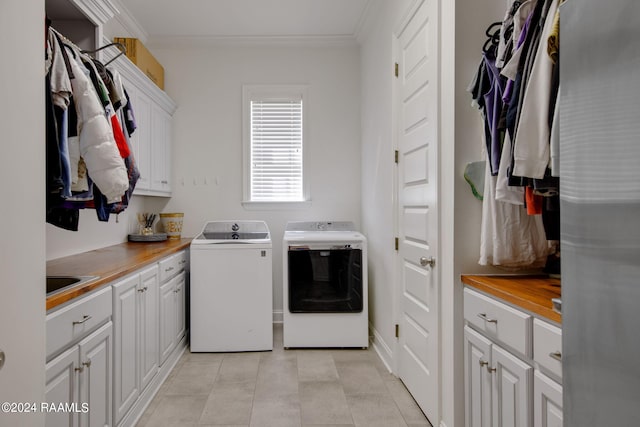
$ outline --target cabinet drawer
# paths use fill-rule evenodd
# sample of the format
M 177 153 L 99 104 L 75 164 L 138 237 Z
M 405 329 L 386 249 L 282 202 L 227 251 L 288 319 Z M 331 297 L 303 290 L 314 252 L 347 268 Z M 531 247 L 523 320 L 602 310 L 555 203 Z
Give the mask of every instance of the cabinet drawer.
M 465 287 L 464 294 L 464 317 L 467 322 L 490 337 L 500 341 L 511 347 L 526 357 L 532 358 L 531 349 L 532 345 L 531 330 L 532 316 Z
M 67 347 L 72 343 L 87 335 L 87 334 L 110 318 L 112 313 L 111 286 L 105 286 L 105 287 L 62 308 L 51 313 L 46 316 L 46 347 L 47 359 L 57 352 Z
M 180 271 L 178 254 L 176 254 L 163 259 L 164 260 L 159 261 L 160 273 L 160 282 L 163 283 L 170 279 L 170 278 L 174 276 Z
M 534 361 L 538 363 L 543 370 L 545 369 L 559 378 L 562 378 L 562 363 L 561 359 L 562 341 L 562 332 L 560 328 L 538 319 L 534 319 L 533 323 Z
M 188 262 L 189 258 L 187 252 L 188 251 L 182 251 L 175 255 L 177 259 L 178 272 L 185 270 L 188 270 Z

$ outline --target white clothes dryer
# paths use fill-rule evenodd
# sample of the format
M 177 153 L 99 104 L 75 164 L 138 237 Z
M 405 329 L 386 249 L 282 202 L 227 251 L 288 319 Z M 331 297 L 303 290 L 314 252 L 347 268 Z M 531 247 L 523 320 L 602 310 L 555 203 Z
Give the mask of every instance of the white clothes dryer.
M 352 222 L 288 222 L 283 239 L 283 343 L 285 348 L 368 347 L 368 291 L 367 268 L 367 242 L 365 236 L 358 232 Z

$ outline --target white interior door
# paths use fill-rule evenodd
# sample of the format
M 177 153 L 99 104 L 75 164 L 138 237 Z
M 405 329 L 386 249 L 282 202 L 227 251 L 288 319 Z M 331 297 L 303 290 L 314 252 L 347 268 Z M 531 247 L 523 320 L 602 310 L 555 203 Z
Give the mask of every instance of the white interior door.
M 438 186 L 437 177 L 439 116 L 438 65 L 438 0 L 419 0 L 406 20 L 396 33 L 396 51 L 398 58 L 397 100 L 398 122 L 398 217 L 399 245 L 398 276 L 400 284 L 399 311 L 399 345 L 398 374 L 432 424 L 437 425 L 439 418 L 439 283 L 435 259 L 438 248 Z

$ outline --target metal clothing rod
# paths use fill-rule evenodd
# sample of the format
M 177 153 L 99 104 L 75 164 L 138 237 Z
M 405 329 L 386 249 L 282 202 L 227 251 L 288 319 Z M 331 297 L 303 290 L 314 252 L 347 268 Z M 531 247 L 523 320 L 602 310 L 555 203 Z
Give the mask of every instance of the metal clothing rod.
M 118 54 L 106 63 L 105 62 L 105 67 L 121 56 L 126 54 L 126 47 L 122 43 L 116 42 L 110 43 L 100 47 L 94 50 L 83 50 L 81 49 L 61 33 L 51 26 L 49 26 L 49 29 L 55 32 L 58 36 L 62 38 L 64 42 L 68 44 L 76 50 L 82 53 L 90 54 L 91 53 L 95 53 L 109 47 L 114 46 L 118 47 L 120 51 Z

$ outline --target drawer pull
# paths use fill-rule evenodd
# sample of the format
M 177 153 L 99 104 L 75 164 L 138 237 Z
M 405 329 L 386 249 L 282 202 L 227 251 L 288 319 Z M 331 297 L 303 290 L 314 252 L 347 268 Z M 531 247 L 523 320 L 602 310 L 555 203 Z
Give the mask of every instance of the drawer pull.
M 166 268 L 165 271 L 165 272 L 169 272 L 173 270 L 174 268 L 175 267 L 168 267 L 170 268 Z
M 489 323 L 496 323 L 497 325 L 498 320 L 496 319 L 492 319 L 487 317 L 486 313 L 479 313 L 477 316 L 485 321 Z
M 84 315 L 83 318 L 83 320 L 79 321 L 73 321 L 72 324 L 75 325 L 82 324 L 91 319 L 92 317 L 89 315 Z
M 481 367 L 486 366 L 488 366 L 489 362 L 487 361 L 485 361 L 481 359 L 480 358 L 479 363 Z
M 551 358 L 561 362 L 562 360 L 562 355 L 560 351 L 557 351 L 549 353 L 549 357 L 551 357 Z

